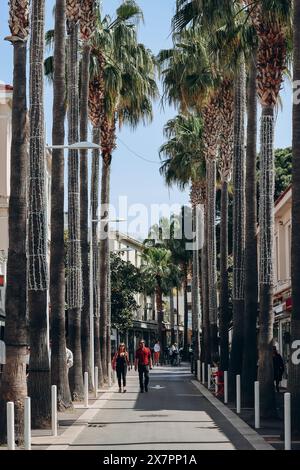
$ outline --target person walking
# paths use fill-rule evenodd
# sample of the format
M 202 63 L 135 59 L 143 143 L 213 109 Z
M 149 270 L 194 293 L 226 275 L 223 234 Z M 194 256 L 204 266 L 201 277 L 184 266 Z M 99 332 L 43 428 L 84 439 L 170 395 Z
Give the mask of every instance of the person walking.
M 159 340 L 157 340 L 154 346 L 154 365 L 159 366 L 160 358 L 160 344 Z
M 152 369 L 152 360 L 151 353 L 150 349 L 145 346 L 145 341 L 140 339 L 139 346 L 136 352 L 135 357 L 135 371 L 139 370 L 138 371 L 139 375 L 140 391 L 141 393 L 148 392 L 149 376 L 149 369 Z
M 282 357 L 278 352 L 276 346 L 273 346 L 273 363 L 274 375 L 274 379 L 276 386 L 276 391 L 279 392 L 279 383 L 281 382 L 284 371 L 284 363 Z
M 122 391 L 122 380 L 123 378 L 123 393 L 127 392 L 126 391 L 126 382 L 127 368 L 129 365 L 129 357 L 128 352 L 127 352 L 125 343 L 120 343 L 119 347 L 115 354 L 113 358 L 112 363 L 113 370 L 116 370 L 119 388 L 119 393 L 121 393 Z

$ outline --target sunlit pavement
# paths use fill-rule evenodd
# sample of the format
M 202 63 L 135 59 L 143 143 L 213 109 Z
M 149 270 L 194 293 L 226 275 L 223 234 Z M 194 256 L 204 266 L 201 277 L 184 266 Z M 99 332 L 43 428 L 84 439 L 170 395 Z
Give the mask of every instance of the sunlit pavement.
M 132 370 L 128 374 L 128 381 L 127 392 L 120 394 L 116 386 L 112 392 L 103 394 L 82 417 L 80 422 L 75 422 L 60 438 L 56 438 L 50 449 L 81 450 L 133 450 L 217 450 L 254 449 L 248 440 L 244 437 L 230 421 L 230 417 L 223 415 L 199 390 L 192 382 L 193 378 L 188 367 L 156 367 L 150 374 L 149 393 L 139 393 L 138 374 Z

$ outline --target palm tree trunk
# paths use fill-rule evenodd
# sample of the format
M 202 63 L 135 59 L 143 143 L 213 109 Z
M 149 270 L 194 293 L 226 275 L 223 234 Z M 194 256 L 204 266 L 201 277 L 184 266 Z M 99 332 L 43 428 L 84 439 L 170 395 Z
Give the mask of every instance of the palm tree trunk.
M 204 244 L 202 249 L 201 258 L 201 270 L 202 290 L 203 312 L 203 330 L 202 337 L 203 335 L 204 355 L 204 360 L 206 367 L 206 371 L 208 365 L 211 364 L 210 329 L 209 313 L 208 298 L 208 267 L 207 244 L 207 203 L 205 206 L 204 231 L 205 235 L 204 240 Z
M 74 150 L 69 150 L 68 171 L 68 232 L 69 236 L 68 259 L 68 301 L 69 345 L 74 355 L 74 364 L 69 373 L 69 379 L 72 397 L 73 400 L 81 400 L 83 396 L 82 355 L 81 346 L 81 318 L 82 296 L 81 257 L 80 228 L 79 170 L 78 151 Z M 73 22 L 69 23 L 69 45 L 68 50 L 69 54 L 68 61 L 69 68 L 68 77 L 68 94 L 69 110 L 68 114 L 69 134 L 69 145 L 78 142 L 78 107 L 79 103 L 78 90 L 78 25 Z
M 188 357 L 188 353 L 189 355 L 188 348 L 188 298 L 187 294 L 188 276 L 188 268 L 186 264 L 185 264 L 183 268 L 184 277 L 183 281 L 184 297 L 184 353 L 186 360 Z
M 21 444 L 23 439 L 23 415 L 24 399 L 27 395 L 26 368 L 26 358 L 28 339 L 28 325 L 26 312 L 27 298 L 26 300 L 27 270 L 26 247 L 27 205 L 26 188 L 28 161 L 28 128 L 26 90 L 26 42 L 13 42 L 14 68 L 13 79 L 12 124 L 11 159 L 10 183 L 11 193 L 9 200 L 9 243 L 7 269 L 7 277 L 5 307 L 6 316 L 5 323 L 6 364 L 4 365 L 0 390 L 0 443 L 6 442 L 6 405 L 7 401 L 13 401 L 15 406 L 15 430 L 16 440 Z
M 212 360 L 216 360 L 218 356 L 218 339 L 217 334 L 218 330 L 217 325 L 217 289 L 216 266 L 216 232 L 215 227 L 216 223 L 215 216 L 216 194 L 215 186 L 216 178 L 216 160 L 210 157 L 207 161 L 207 198 L 208 202 L 207 211 L 207 251 L 208 273 L 208 304 L 210 328 L 210 343 Z
M 221 199 L 221 217 L 220 240 L 220 367 L 222 371 L 228 371 L 229 359 L 229 338 L 228 334 L 229 326 L 229 299 L 228 276 L 228 183 L 225 181 L 222 182 Z
M 68 377 L 66 354 L 65 319 L 65 258 L 64 235 L 64 150 L 53 149 L 52 160 L 51 189 L 51 246 L 50 269 L 50 291 L 51 313 L 51 336 L 52 340 L 51 353 L 51 383 L 57 386 L 57 393 L 58 409 L 61 411 L 72 406 Z M 57 0 L 55 11 L 55 38 L 54 61 L 53 100 L 53 118 L 52 139 L 53 145 L 63 145 L 65 136 L 64 124 L 66 112 L 65 101 L 66 96 L 65 77 L 65 42 L 65 30 L 66 4 L 65 0 Z
M 229 370 L 229 394 L 232 398 L 235 388 L 236 375 L 241 373 L 243 349 L 244 317 L 244 272 L 245 222 L 244 211 L 245 213 L 245 131 L 244 133 L 246 79 L 245 72 L 245 66 L 244 61 L 240 66 L 235 85 L 234 124 L 234 144 L 233 167 L 233 188 L 234 192 L 233 203 L 233 331 Z
M 193 207 L 194 229 L 194 233 L 196 233 L 196 238 L 195 245 L 193 251 L 193 265 L 192 288 L 192 324 L 193 336 L 194 366 L 194 371 L 197 375 L 197 360 L 199 360 L 201 351 L 200 344 L 200 335 L 201 313 L 200 288 L 200 278 L 199 255 L 199 235 L 198 233 L 200 229 L 199 224 L 198 207 Z
M 47 226 L 46 215 L 45 146 L 44 123 L 44 90 L 43 77 L 45 6 L 45 1 L 33 0 L 31 10 L 30 78 L 30 162 L 29 185 L 29 227 L 28 238 L 29 272 L 29 295 L 30 353 L 28 391 L 32 401 L 32 428 L 44 428 L 49 427 L 51 414 L 50 385 L 50 369 L 48 345 L 47 310 L 48 269 L 47 264 Z
M 164 352 L 166 345 L 164 339 L 165 339 L 163 333 L 163 314 L 162 295 L 162 291 L 160 285 L 160 281 L 158 278 L 157 285 L 155 294 L 156 298 L 157 317 L 158 325 L 158 336 L 161 346 L 161 350 L 164 354 Z
M 83 373 L 88 371 L 89 377 L 89 384 L 92 384 L 90 362 L 90 304 L 89 255 L 88 230 L 88 162 L 87 160 L 88 154 L 87 150 L 80 150 L 80 232 L 81 246 L 82 268 L 83 294 L 83 304 L 81 314 L 81 337 Z M 88 133 L 88 107 L 89 85 L 90 46 L 88 41 L 84 41 L 81 65 L 81 83 L 80 106 L 80 141 L 87 141 Z
M 108 350 L 108 288 L 109 250 L 109 222 L 101 222 L 100 259 L 100 339 L 101 355 L 103 375 L 105 380 L 107 379 L 108 369 L 108 358 L 107 354 Z M 108 208 L 110 197 L 110 179 L 111 159 L 111 155 L 103 154 L 102 157 L 102 172 L 101 195 L 101 219 L 107 220 L 109 217 L 109 212 Z
M 254 51 L 253 56 L 250 60 L 250 69 L 248 83 L 248 95 L 247 106 L 248 110 L 247 139 L 246 172 L 246 196 L 245 206 L 246 210 L 245 250 L 245 301 L 244 334 L 243 364 L 242 369 L 242 394 L 244 406 L 253 406 L 254 398 L 254 388 L 253 384 L 257 376 L 257 346 L 258 288 L 257 244 L 257 183 L 256 179 L 257 163 L 257 103 L 256 80 L 256 54 Z
M 101 386 L 103 385 L 103 378 L 101 357 L 100 344 L 100 320 L 99 277 L 99 244 L 97 227 L 98 227 L 97 219 L 98 215 L 99 197 L 99 150 L 97 149 L 93 151 L 92 170 L 91 193 L 92 215 L 92 239 L 93 252 L 92 254 L 93 284 L 93 299 L 94 321 L 94 358 L 95 364 L 98 368 L 98 379 Z M 99 145 L 100 139 L 100 127 L 93 127 L 93 142 Z
M 258 379 L 260 383 L 261 407 L 261 412 L 263 416 L 270 416 L 276 413 L 272 350 L 273 332 L 273 259 L 274 219 L 273 209 L 274 205 L 274 107 L 263 107 L 262 111 L 261 130 L 260 184 L 259 199 L 260 202 L 259 213 L 260 240 L 259 245 L 260 275 L 259 283 L 260 301 L 259 324 L 259 358 Z
M 174 300 L 173 289 L 170 289 L 170 295 L 169 293 L 170 303 L 170 314 L 171 332 L 171 342 L 173 345 L 176 341 L 175 334 L 175 317 Z
M 300 221 L 300 207 L 299 203 L 300 199 L 300 108 L 299 101 L 294 101 L 293 112 L 293 171 L 292 175 L 293 181 L 292 224 L 292 300 L 293 304 L 291 323 L 291 336 L 292 352 L 289 367 L 288 387 L 292 395 L 292 425 L 293 433 L 299 435 L 300 433 L 300 369 L 296 362 L 291 360 L 298 346 L 296 342 L 300 337 L 300 229 L 299 225 Z M 300 52 L 299 48 L 300 40 L 300 2 L 294 2 L 294 78 L 294 83 L 299 83 L 300 77 Z

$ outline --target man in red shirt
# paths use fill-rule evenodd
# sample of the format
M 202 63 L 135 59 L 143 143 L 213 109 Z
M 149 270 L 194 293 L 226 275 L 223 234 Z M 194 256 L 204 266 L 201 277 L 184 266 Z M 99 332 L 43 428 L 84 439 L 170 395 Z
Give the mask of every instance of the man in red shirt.
M 149 369 L 152 369 L 152 361 L 151 352 L 149 348 L 145 347 L 145 341 L 140 339 L 139 345 L 139 349 L 137 349 L 135 356 L 135 372 L 138 368 L 140 387 L 141 393 L 146 392 L 148 392 L 149 376 Z

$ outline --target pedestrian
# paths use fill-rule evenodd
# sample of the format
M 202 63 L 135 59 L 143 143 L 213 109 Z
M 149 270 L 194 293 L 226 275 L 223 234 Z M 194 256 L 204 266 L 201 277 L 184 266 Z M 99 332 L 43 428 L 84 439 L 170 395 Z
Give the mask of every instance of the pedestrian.
M 139 346 L 136 352 L 135 357 L 135 371 L 138 370 L 139 375 L 140 391 L 141 393 L 148 392 L 149 376 L 149 369 L 152 369 L 152 362 L 151 353 L 150 349 L 145 346 L 145 341 L 140 339 Z
M 126 391 L 126 381 L 127 369 L 129 365 L 129 356 L 126 347 L 125 343 L 120 343 L 119 347 L 115 354 L 113 358 L 112 363 L 113 370 L 116 370 L 119 388 L 119 393 L 122 393 L 122 379 L 123 381 L 123 393 L 127 392 Z
M 73 354 L 71 350 L 66 347 L 66 362 L 68 372 L 69 370 L 73 365 Z M 50 349 L 49 347 L 50 358 L 51 360 L 51 353 L 52 341 L 51 339 L 49 343 Z
M 159 340 L 157 340 L 154 346 L 154 365 L 155 365 L 159 366 L 160 356 L 160 344 Z
M 279 383 L 281 382 L 284 371 L 284 363 L 282 357 L 278 352 L 276 346 L 273 346 L 273 363 L 274 375 L 274 379 L 276 386 L 276 391 L 279 392 Z

